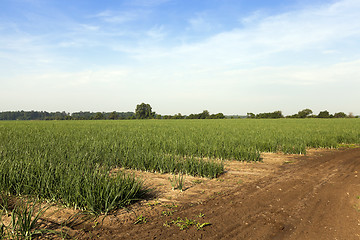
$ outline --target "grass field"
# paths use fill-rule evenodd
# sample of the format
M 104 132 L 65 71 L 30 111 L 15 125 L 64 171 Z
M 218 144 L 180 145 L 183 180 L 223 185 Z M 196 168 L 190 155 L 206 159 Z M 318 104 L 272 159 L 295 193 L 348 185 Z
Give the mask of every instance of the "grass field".
M 120 173 L 115 176 L 109 175 L 112 168 L 125 168 L 164 173 L 184 173 L 190 175 L 213 178 L 221 174 L 224 169 L 223 160 L 260 161 L 260 152 L 277 152 L 306 154 L 306 148 L 335 148 L 342 144 L 360 144 L 360 119 L 302 119 L 256 120 L 226 120 L 175 120 L 89 121 L 22 121 L 0 122 L 0 191 L 5 194 L 20 195 L 29 195 L 58 202 L 68 206 L 99 212 L 107 212 L 128 205 L 134 200 L 142 198 L 146 192 L 141 181 L 133 176 Z

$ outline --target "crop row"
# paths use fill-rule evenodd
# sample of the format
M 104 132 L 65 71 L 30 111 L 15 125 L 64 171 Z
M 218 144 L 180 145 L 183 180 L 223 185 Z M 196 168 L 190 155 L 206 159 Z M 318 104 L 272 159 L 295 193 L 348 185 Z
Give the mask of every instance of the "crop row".
M 341 143 L 351 143 L 360 144 L 360 121 L 356 119 L 284 119 L 280 120 L 182 120 L 160 121 L 153 120 L 135 121 L 53 121 L 46 122 L 28 121 L 0 122 L 0 191 L 17 195 L 30 194 L 38 197 L 61 202 L 66 205 L 99 212 L 107 212 L 126 205 L 132 201 L 141 198 L 146 192 L 141 181 L 132 176 L 120 173 L 115 176 L 110 176 L 110 171 L 115 168 L 127 168 L 164 173 L 183 173 L 211 178 L 216 177 L 224 171 L 223 160 L 259 161 L 261 152 L 277 152 L 305 154 L 307 148 L 335 148 Z

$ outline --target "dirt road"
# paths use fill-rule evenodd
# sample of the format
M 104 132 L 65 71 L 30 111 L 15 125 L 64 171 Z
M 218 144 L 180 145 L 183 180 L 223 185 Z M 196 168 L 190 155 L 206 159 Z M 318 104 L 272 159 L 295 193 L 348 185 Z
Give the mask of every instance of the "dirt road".
M 162 214 L 154 215 L 147 219 L 146 223 L 134 225 L 133 223 L 122 224 L 116 227 L 101 226 L 102 228 L 92 232 L 91 236 L 95 236 L 101 239 L 318 239 L 347 239 L 360 239 L 360 175 L 360 148 L 353 149 L 325 151 L 315 156 L 300 156 L 295 163 L 281 164 L 275 171 L 268 175 L 250 183 L 239 184 L 199 203 L 185 203 L 169 216 Z M 194 219 L 201 223 L 210 222 L 211 226 L 206 226 L 199 230 L 193 226 L 181 231 L 176 224 L 164 225 L 165 223 L 178 218 L 183 219 Z M 84 234 L 82 238 L 91 238 L 89 234 Z

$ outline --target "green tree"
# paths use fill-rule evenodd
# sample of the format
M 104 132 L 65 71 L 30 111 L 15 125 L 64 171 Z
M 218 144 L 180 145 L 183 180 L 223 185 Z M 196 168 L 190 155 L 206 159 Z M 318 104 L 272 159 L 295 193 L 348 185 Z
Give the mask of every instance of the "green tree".
M 343 112 L 337 112 L 339 113 L 335 113 L 334 116 L 336 118 L 345 118 L 348 116 Z
M 95 116 L 92 118 L 95 120 L 99 120 L 104 119 L 104 115 L 100 112 L 97 112 Z
M 210 117 L 209 111 L 208 110 L 204 110 L 200 115 L 200 119 L 205 119 Z
M 328 111 L 326 109 L 325 111 L 321 111 L 318 115 L 317 117 L 320 118 L 330 118 L 330 115 Z
M 247 118 L 251 118 L 254 119 L 256 117 L 254 113 L 247 113 Z
M 300 118 L 305 118 L 309 116 L 309 115 L 313 113 L 314 112 L 310 109 L 305 109 L 303 110 L 298 112 L 297 117 Z
M 138 105 L 137 106 L 135 111 L 135 115 L 137 119 L 146 119 L 153 118 L 155 116 L 155 112 L 152 112 L 152 107 L 148 104 L 142 103 Z
M 115 112 L 117 111 L 112 111 L 114 112 L 111 112 L 108 118 L 114 120 L 118 119 L 119 117 L 117 113 Z
M 171 118 L 174 119 L 182 119 L 185 117 L 181 115 L 183 114 L 179 113 L 177 114 L 176 114 Z

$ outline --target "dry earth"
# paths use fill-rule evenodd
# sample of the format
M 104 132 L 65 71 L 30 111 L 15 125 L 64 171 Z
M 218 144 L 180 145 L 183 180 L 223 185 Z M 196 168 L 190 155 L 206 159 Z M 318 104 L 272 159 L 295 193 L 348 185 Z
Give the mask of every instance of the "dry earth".
M 334 150 L 310 150 L 307 156 L 275 154 L 264 154 L 262 163 L 246 163 L 231 161 L 226 162 L 226 172 L 217 179 L 211 179 L 196 178 L 187 176 L 185 180 L 185 191 L 172 190 L 169 179 L 171 175 L 140 172 L 135 173 L 142 177 L 148 186 L 154 189 L 152 198 L 145 201 L 138 202 L 127 209 L 120 210 L 104 218 L 92 219 L 82 222 L 81 217 L 73 218 L 74 222 L 66 228 L 71 236 L 77 239 L 318 239 L 342 239 L 347 240 L 360 239 L 360 178 L 358 174 L 360 170 L 360 148 Z M 64 209 L 51 216 L 53 222 L 58 222 L 66 216 L 70 216 L 72 211 Z M 180 224 L 171 221 L 186 220 L 195 220 L 184 230 L 180 230 Z M 211 223 L 211 225 L 201 227 L 201 223 Z

